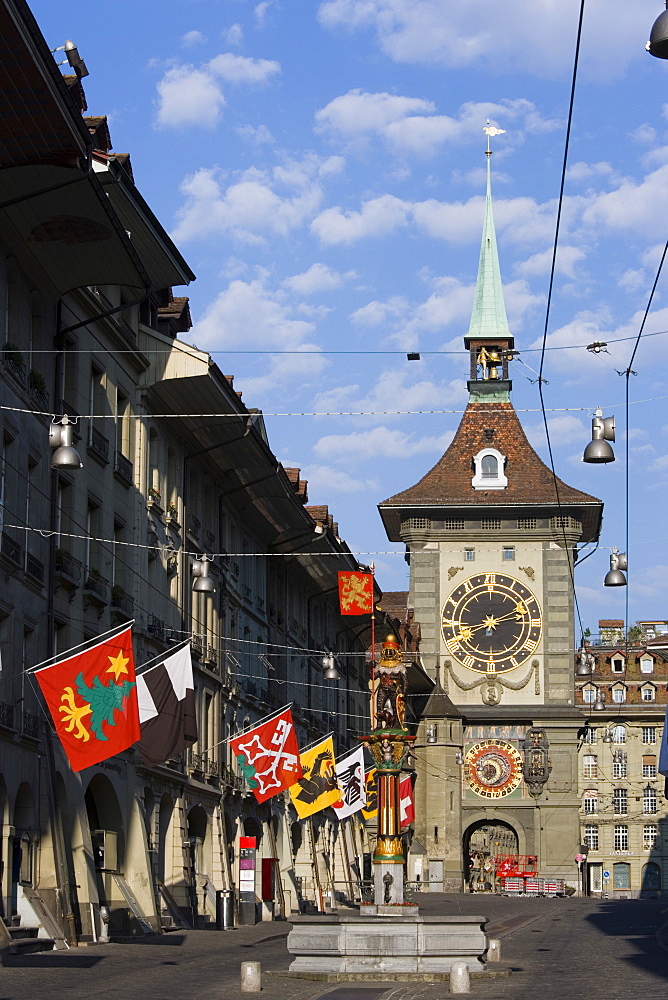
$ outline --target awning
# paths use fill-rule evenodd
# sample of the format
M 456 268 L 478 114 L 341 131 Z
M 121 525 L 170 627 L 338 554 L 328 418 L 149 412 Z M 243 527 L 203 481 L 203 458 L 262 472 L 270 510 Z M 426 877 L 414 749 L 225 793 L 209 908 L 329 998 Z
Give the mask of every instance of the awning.
M 85 173 L 78 167 L 71 168 L 54 165 L 33 165 L 0 169 L 0 226 L 12 228 L 61 295 L 76 288 L 92 285 L 116 284 L 140 289 L 148 286 L 148 279 L 126 233 L 109 208 L 105 193 L 94 175 Z M 1 206 L 19 198 L 14 205 Z

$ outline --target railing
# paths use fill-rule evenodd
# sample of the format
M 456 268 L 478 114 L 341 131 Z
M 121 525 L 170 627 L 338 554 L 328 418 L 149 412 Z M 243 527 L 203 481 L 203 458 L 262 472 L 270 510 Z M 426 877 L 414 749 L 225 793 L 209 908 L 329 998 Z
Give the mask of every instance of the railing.
M 30 553 L 26 553 L 26 573 L 41 584 L 44 584 L 45 571 L 45 567 L 43 563 Z
M 203 650 L 203 662 L 217 670 L 219 663 L 219 659 L 218 652 L 215 646 L 207 644 Z
M 191 638 L 191 650 L 194 655 L 201 657 L 204 647 L 203 641 L 201 637 L 197 635 L 193 634 Z
M 106 464 L 109 460 L 109 456 L 110 444 L 108 439 L 98 430 L 95 427 L 91 426 L 89 431 L 88 450 Z
M 245 584 L 243 584 L 241 588 L 244 597 L 250 600 L 252 592 L 251 587 Z
M 199 537 L 201 526 L 201 521 L 194 515 L 190 515 L 188 526 L 189 533 L 196 537 Z
M 39 739 L 39 717 L 29 712 L 25 711 L 22 714 L 22 719 L 23 733 L 35 739 Z
M 84 590 L 91 596 L 103 603 L 108 603 L 107 582 L 103 577 L 97 575 L 89 574 L 86 578 L 84 584 Z
M 130 486 L 133 485 L 133 463 L 120 452 L 116 451 L 114 458 L 114 473 L 125 483 Z
M 3 353 L 4 363 L 7 370 L 13 375 L 16 380 L 25 386 L 27 378 L 27 367 L 20 352 L 14 348 L 5 346 Z
M 14 729 L 14 708 L 12 704 L 5 702 L 0 702 L 0 726 L 9 729 Z
M 82 564 L 65 550 L 58 550 L 56 553 L 55 563 L 56 571 L 60 576 L 65 578 L 69 582 L 75 585 L 79 584 L 81 578 Z
M 49 394 L 45 387 L 41 383 L 41 378 L 39 382 L 32 374 L 29 377 L 29 381 L 30 393 L 32 397 L 41 408 L 43 410 L 47 410 L 49 405 Z
M 0 553 L 6 558 L 18 566 L 21 566 L 21 545 L 4 531 L 3 530 L 0 542 Z
M 234 772 L 231 768 L 224 764 L 220 764 L 220 775 L 223 782 L 234 789 L 242 791 L 246 788 L 246 783 L 243 775 Z
M 218 762 L 209 758 L 207 754 L 200 754 L 188 749 L 186 753 L 186 763 L 188 768 L 193 771 L 208 775 L 216 776 L 219 775 L 219 766 Z
M 149 613 L 147 621 L 147 629 L 148 633 L 160 639 L 164 639 L 165 631 L 165 623 L 161 618 Z
M 130 617 L 132 616 L 134 609 L 134 602 L 132 597 L 126 593 L 116 589 L 117 588 L 112 588 L 111 607 L 117 608 Z

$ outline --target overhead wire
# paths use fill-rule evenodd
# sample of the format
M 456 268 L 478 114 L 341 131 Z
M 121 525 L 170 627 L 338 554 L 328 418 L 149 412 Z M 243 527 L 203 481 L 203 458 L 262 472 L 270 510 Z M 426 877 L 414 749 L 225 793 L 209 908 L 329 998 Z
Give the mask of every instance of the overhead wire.
M 567 123 L 556 219 L 544 325 L 542 338 L 539 371 L 537 383 L 551 470 L 554 484 L 557 507 L 561 509 L 561 501 L 559 483 L 556 470 L 543 389 L 544 380 L 543 375 L 545 365 L 549 324 L 561 223 L 571 131 L 572 126 L 585 5 L 585 0 L 581 0 L 578 21 Z M 563 540 L 571 581 L 574 605 L 582 635 L 584 631 L 575 584 L 574 567 L 570 557 L 565 527 L 563 531 Z

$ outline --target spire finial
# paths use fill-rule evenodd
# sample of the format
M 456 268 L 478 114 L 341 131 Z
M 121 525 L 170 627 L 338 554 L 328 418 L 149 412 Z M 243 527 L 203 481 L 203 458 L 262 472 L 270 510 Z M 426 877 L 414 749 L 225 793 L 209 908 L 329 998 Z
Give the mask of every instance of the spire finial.
M 490 147 L 490 138 L 501 134 L 505 134 L 506 130 L 499 129 L 495 127 L 490 125 L 490 122 L 488 118 L 486 127 L 483 130 L 487 136 L 487 146 L 486 155 L 491 158 L 492 151 Z

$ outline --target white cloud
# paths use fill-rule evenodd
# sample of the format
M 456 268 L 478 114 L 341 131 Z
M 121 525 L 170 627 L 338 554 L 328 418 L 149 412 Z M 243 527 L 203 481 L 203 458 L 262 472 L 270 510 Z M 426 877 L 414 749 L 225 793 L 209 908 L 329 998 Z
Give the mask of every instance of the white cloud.
M 559 0 L 544 0 L 539 5 L 533 0 L 516 0 L 512 5 L 500 5 L 493 0 L 391 0 L 326 0 L 319 7 L 319 19 L 326 28 L 350 30 L 374 29 L 380 50 L 397 62 L 454 67 L 482 65 L 489 71 L 528 71 L 542 77 L 555 77 L 569 70 L 572 64 L 577 20 L 577 5 Z M 603 80 L 621 76 L 632 60 L 644 58 L 642 46 L 629 45 L 629 38 L 645 38 L 656 13 L 656 4 L 646 0 L 638 0 L 632 5 L 610 6 L 608 0 L 589 0 L 580 73 Z M 599 43 L 604 35 L 605 45 Z
M 328 164 L 313 156 L 307 156 L 301 162 L 291 161 L 268 172 L 250 168 L 225 187 L 221 171 L 203 168 L 183 180 L 181 190 L 185 196 L 185 203 L 177 213 L 178 222 L 172 235 L 177 242 L 229 233 L 242 241 L 257 242 L 270 233 L 284 235 L 305 223 L 318 210 L 323 195 L 319 177 Z
M 353 270 L 343 274 L 334 270 L 322 263 L 315 263 L 304 272 L 285 279 L 283 284 L 298 295 L 310 295 L 341 288 L 346 281 L 354 279 L 357 275 Z
M 648 123 L 643 123 L 629 133 L 631 139 L 641 144 L 648 144 L 654 142 L 657 137 L 657 132 L 655 128 Z
M 259 146 L 265 144 L 269 145 L 274 144 L 275 140 L 269 129 L 264 125 L 260 125 L 256 127 L 248 125 L 234 127 L 236 134 L 245 141 Z
M 232 280 L 226 289 L 220 292 L 191 331 L 191 339 L 205 350 L 240 347 L 270 351 L 273 349 L 301 350 L 308 344 L 315 330 L 313 323 L 293 317 L 293 308 L 284 295 L 268 288 L 264 274 L 252 281 Z
M 418 453 L 443 453 L 453 436 L 448 432 L 438 436 L 426 436 L 419 438 L 405 432 L 380 426 L 368 431 L 358 431 L 341 435 L 328 435 L 319 439 L 314 446 L 314 452 L 320 458 L 345 464 L 384 457 L 397 459 Z
M 409 205 L 393 195 L 386 194 L 363 203 L 360 212 L 346 211 L 337 206 L 326 209 L 311 222 L 311 230 L 323 244 L 329 245 L 355 242 L 362 238 L 376 237 L 388 235 L 398 227 L 406 224 L 409 211 Z
M 208 73 L 189 66 L 169 68 L 157 85 L 158 100 L 157 123 L 164 127 L 180 128 L 195 125 L 211 129 L 218 121 L 221 109 L 227 103 L 217 84 Z
M 525 132 L 540 133 L 554 129 L 560 123 L 542 118 L 533 103 L 525 99 L 505 99 L 498 103 L 488 102 L 468 102 L 462 105 L 456 117 L 432 114 L 437 108 L 432 101 L 382 92 L 372 93 L 356 89 L 334 99 L 316 113 L 316 131 L 344 140 L 356 140 L 373 135 L 380 136 L 395 154 L 422 157 L 433 156 L 443 144 L 481 138 L 481 123 L 486 120 L 501 121 L 514 124 L 513 141 L 520 141 Z
M 666 186 L 668 182 L 668 163 L 647 175 L 639 182 L 625 180 L 613 191 L 599 194 L 583 212 L 583 221 L 587 224 L 591 224 L 612 230 L 634 230 L 652 238 L 666 234 L 663 213 L 658 208 L 664 204 Z
M 374 132 L 380 133 L 391 123 L 404 118 L 410 113 L 436 110 L 433 102 L 418 98 L 412 98 L 384 93 L 369 93 L 356 89 L 334 99 L 322 109 L 316 112 L 316 131 L 339 134 L 348 137 Z
M 575 268 L 586 256 L 585 251 L 581 248 L 561 244 L 558 248 L 556 263 L 556 272 L 570 278 L 582 277 L 580 270 Z M 526 276 L 538 276 L 548 274 L 551 268 L 553 253 L 552 248 L 533 255 L 526 260 L 515 265 L 515 270 L 519 273 Z
M 196 45 L 201 44 L 207 41 L 206 36 L 201 32 L 197 30 L 191 30 L 182 36 L 182 44 L 187 47 L 192 47 Z
M 387 410 L 442 410 L 456 407 L 462 409 L 468 397 L 465 379 L 444 380 L 440 382 L 425 378 L 425 364 L 405 361 L 380 372 L 374 385 L 363 391 L 359 384 L 351 383 L 337 386 L 319 393 L 314 402 L 315 411 L 334 414 L 339 412 L 361 414 L 358 421 L 364 425 L 381 423 L 385 424 L 391 419 L 397 420 L 406 419 L 400 414 L 388 414 Z M 452 437 L 452 432 L 447 431 L 446 436 Z
M 326 498 L 335 493 L 348 494 L 363 492 L 377 492 L 379 488 L 378 480 L 354 478 L 344 471 L 327 465 L 311 465 L 302 469 L 301 477 L 308 481 L 308 487 L 311 500 L 316 495 Z
M 569 414 L 565 414 L 548 418 L 548 427 L 552 446 L 561 446 L 582 443 L 583 450 L 591 435 L 581 419 Z M 546 443 L 544 423 L 525 426 L 527 437 L 534 448 L 543 448 Z
M 235 23 L 227 29 L 223 31 L 222 35 L 227 45 L 238 46 L 243 42 L 243 28 L 241 24 Z
M 228 82 L 237 83 L 262 84 L 281 71 L 279 62 L 262 59 L 256 59 L 242 56 L 231 53 L 224 53 L 213 58 L 207 65 L 208 72 Z
M 567 179 L 574 183 L 578 183 L 590 180 L 594 178 L 609 177 L 615 173 L 611 164 L 603 161 L 591 164 L 581 161 L 580 160 L 567 169 Z
M 180 65 L 169 68 L 158 83 L 157 121 L 160 126 L 178 128 L 189 126 L 212 128 L 219 120 L 221 108 L 225 106 L 226 100 L 218 81 L 224 80 L 229 83 L 262 84 L 280 71 L 280 63 L 263 59 L 255 59 L 227 53 L 217 56 L 199 67 Z
M 255 6 L 254 11 L 256 23 L 257 27 L 262 28 L 266 21 L 266 16 L 269 9 L 273 4 L 273 0 L 263 0 Z

